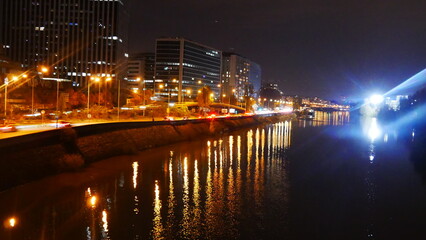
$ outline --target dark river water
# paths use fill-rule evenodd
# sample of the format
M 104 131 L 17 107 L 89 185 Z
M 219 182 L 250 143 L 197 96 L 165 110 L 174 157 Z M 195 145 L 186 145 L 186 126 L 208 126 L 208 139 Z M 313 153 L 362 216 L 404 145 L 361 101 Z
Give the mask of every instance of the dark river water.
M 424 163 L 412 154 L 417 137 L 416 132 L 411 130 L 398 131 L 394 129 L 384 130 L 375 119 L 349 119 L 349 113 L 324 113 L 318 112 L 314 121 L 302 121 L 282 122 L 233 132 L 227 135 L 153 149 L 133 156 L 123 156 L 98 162 L 79 172 L 63 174 L 51 177 L 0 193 L 0 239 L 59 239 L 111 239 L 115 240 L 128 239 L 426 239 L 426 204 Z

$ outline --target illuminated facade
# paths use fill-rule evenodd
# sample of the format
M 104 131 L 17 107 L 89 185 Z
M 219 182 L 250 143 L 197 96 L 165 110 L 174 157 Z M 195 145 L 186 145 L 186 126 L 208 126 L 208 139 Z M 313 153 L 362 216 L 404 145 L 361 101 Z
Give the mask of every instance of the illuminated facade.
M 261 67 L 257 64 L 253 62 L 248 59 L 236 54 L 232 53 L 223 53 L 222 68 L 222 77 L 221 81 L 222 87 L 222 93 L 226 95 L 231 94 L 234 90 L 234 93 L 237 98 L 241 98 L 245 96 L 254 96 L 254 94 L 259 92 L 261 85 Z
M 194 98 L 197 94 L 198 90 L 204 86 L 209 86 L 218 98 L 219 91 L 221 64 L 221 52 L 213 48 L 191 41 L 181 38 L 162 38 L 156 40 L 156 48 L 155 71 L 154 75 L 155 79 L 155 94 L 164 98 L 170 98 L 179 102 L 188 97 Z
M 127 72 L 127 88 L 135 92 L 138 92 L 144 88 L 147 89 L 153 89 L 153 80 L 155 61 L 155 53 L 141 53 L 139 54 L 135 54 L 130 56 L 128 63 Z
M 91 0 L 2 0 L 0 8 L 2 21 L 0 41 L 3 45 L 4 54 L 13 60 L 22 64 L 23 69 L 29 69 L 44 65 L 49 66 L 51 77 L 72 80 L 74 86 L 85 85 L 90 76 L 96 75 L 100 77 L 112 77 L 114 81 L 124 79 L 126 72 L 127 50 L 127 14 L 125 8 L 127 0 L 111 0 L 107 1 Z

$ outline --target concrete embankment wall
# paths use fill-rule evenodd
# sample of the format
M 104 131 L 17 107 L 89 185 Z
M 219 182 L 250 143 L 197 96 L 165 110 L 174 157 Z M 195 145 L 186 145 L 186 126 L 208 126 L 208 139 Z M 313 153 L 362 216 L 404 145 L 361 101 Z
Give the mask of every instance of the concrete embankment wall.
M 92 162 L 119 155 L 132 154 L 142 150 L 169 144 L 223 133 L 237 129 L 265 123 L 275 122 L 290 119 L 290 115 L 261 116 L 220 119 L 206 119 L 170 122 L 123 122 L 89 125 L 55 130 L 0 140 L 0 191 L 21 184 L 65 171 L 76 170 Z

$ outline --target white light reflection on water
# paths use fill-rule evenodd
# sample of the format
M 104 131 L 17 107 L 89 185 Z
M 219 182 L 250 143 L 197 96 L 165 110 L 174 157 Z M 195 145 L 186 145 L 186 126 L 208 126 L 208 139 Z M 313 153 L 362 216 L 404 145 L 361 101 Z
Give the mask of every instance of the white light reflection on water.
M 229 152 L 230 166 L 234 165 L 233 164 L 233 146 L 234 140 L 232 135 L 230 135 L 229 138 Z
M 237 140 L 237 160 L 238 168 L 242 167 L 241 166 L 241 137 L 242 136 L 238 135 Z
M 247 162 L 247 177 L 249 180 L 250 172 L 250 168 L 252 156 L 253 140 L 253 130 L 251 130 L 247 132 L 247 147 L 248 151 Z
M 102 239 L 110 239 L 109 235 L 108 224 L 108 219 L 107 212 L 108 211 L 104 210 L 102 212 Z
M 184 156 L 183 163 L 183 195 L 182 199 L 183 205 L 182 211 L 183 217 L 180 225 L 181 225 L 182 229 L 181 230 L 181 236 L 186 239 L 190 236 L 190 228 L 191 228 L 189 202 L 189 187 L 188 166 L 188 158 Z
M 173 226 L 175 221 L 175 206 L 176 206 L 174 189 L 173 172 L 173 160 L 174 152 L 170 150 L 169 160 L 168 158 L 169 187 L 168 206 L 167 223 L 166 221 L 167 232 L 168 236 L 172 236 L 174 234 L 173 230 Z
M 194 217 L 193 221 L 198 223 L 201 219 L 200 199 L 200 181 L 198 165 L 198 161 L 196 160 L 195 159 L 194 166 L 194 181 L 193 179 L 194 184 L 193 195 L 194 213 Z
M 315 111 L 315 115 L 314 119 L 306 120 L 298 120 L 298 126 L 303 128 L 308 127 L 332 126 L 340 126 L 345 124 L 349 122 L 350 120 L 350 113 L 347 111 L 335 111 L 331 112 L 319 111 Z
M 132 163 L 133 171 L 133 178 L 132 176 L 133 183 L 133 187 L 135 190 L 137 186 L 138 170 L 139 165 L 137 161 L 136 161 Z
M 154 214 L 153 223 L 152 238 L 155 239 L 162 239 L 164 238 L 163 233 L 163 227 L 162 223 L 161 210 L 162 206 L 160 198 L 160 190 L 158 180 L 156 180 L 155 183 L 155 187 L 154 194 L 155 192 L 154 205 Z
M 381 135 L 381 131 L 379 127 L 378 128 L 377 118 L 372 118 L 371 121 L 368 132 L 368 136 L 370 137 L 371 142 L 373 142 Z

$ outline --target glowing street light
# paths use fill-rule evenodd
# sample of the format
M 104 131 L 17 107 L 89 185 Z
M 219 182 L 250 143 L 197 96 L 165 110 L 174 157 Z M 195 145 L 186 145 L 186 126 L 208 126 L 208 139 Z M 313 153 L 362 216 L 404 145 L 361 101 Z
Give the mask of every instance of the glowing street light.
M 16 219 L 14 218 L 10 218 L 8 222 L 9 222 L 9 226 L 11 227 L 15 227 L 16 223 Z
M 41 68 L 41 72 L 44 73 L 48 73 L 49 71 L 49 69 L 47 67 L 43 66 Z
M 6 124 L 7 110 L 7 101 L 8 91 L 9 79 L 6 77 L 4 80 L 5 90 L 5 94 L 4 111 L 4 120 Z M 19 78 L 16 76 L 11 76 L 11 82 L 13 81 L 17 81 Z
M 187 89 L 186 92 L 189 97 L 190 97 L 191 91 L 192 93 L 191 89 Z M 183 94 L 183 102 L 185 102 L 184 98 L 185 94 Z
M 7 219 L 4 223 L 4 227 L 7 228 L 12 228 L 16 227 L 16 226 L 18 222 L 17 218 L 15 217 L 11 217 Z

